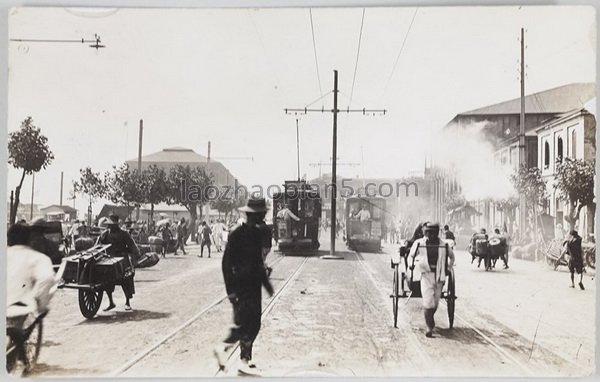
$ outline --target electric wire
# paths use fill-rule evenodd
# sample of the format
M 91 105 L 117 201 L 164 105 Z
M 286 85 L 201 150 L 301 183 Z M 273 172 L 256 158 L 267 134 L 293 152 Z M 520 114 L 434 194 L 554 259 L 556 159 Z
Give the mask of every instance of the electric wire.
M 365 8 L 363 8 L 362 15 L 360 30 L 356 57 L 353 78 L 348 107 L 351 105 L 356 78 L 360 52 L 362 36 L 363 29 L 364 23 L 365 12 Z
M 409 25 L 409 27 L 405 35 L 401 46 L 399 52 L 397 56 L 391 72 L 384 89 L 384 95 L 387 90 L 395 71 L 401 55 L 405 46 L 405 44 L 412 28 L 413 24 L 419 8 L 417 7 L 414 12 L 413 15 L 412 19 Z
M 323 98 L 323 94 L 321 82 L 320 77 L 318 61 L 317 54 L 315 38 L 314 26 L 312 14 L 312 8 L 309 8 L 310 22 L 311 26 L 312 38 L 313 48 L 315 60 L 316 69 L 317 77 L 321 99 Z

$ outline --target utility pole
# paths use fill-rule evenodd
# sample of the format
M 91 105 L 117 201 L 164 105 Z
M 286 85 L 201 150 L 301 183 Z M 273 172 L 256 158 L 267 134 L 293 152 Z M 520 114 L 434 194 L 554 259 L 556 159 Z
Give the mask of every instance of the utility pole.
M 320 257 L 323 259 L 343 259 L 343 257 L 337 256 L 335 254 L 336 222 L 336 217 L 337 179 L 336 175 L 337 165 L 337 116 L 339 112 L 362 112 L 364 116 L 368 113 L 383 113 L 385 116 L 386 110 L 380 110 L 354 109 L 347 108 L 346 110 L 339 110 L 337 106 L 338 88 L 338 71 L 334 69 L 334 88 L 333 92 L 334 100 L 333 110 L 317 109 L 311 109 L 307 108 L 299 109 L 285 109 L 286 114 L 292 112 L 305 114 L 309 112 L 331 112 L 333 115 L 333 131 L 332 154 L 332 173 L 331 196 L 331 234 L 330 238 L 331 242 L 330 255 Z
M 34 198 L 35 180 L 35 171 L 32 175 L 32 186 L 31 195 L 30 214 L 30 223 L 33 219 L 33 208 Z
M 526 165 L 525 138 L 525 59 L 524 50 L 525 46 L 524 41 L 524 28 L 521 28 L 521 38 L 520 42 L 521 46 L 520 75 L 520 99 L 521 103 L 519 133 L 519 168 L 520 168 Z M 525 228 L 527 224 L 526 220 L 527 216 L 526 209 L 526 200 L 523 194 L 519 194 L 519 230 L 521 237 L 525 232 Z
M 65 172 L 61 171 L 60 192 L 60 206 L 64 205 L 63 204 L 63 189 L 64 173 Z
M 138 152 L 138 164 L 137 162 L 138 175 L 141 175 L 142 167 L 142 152 L 143 130 L 143 119 L 140 119 L 139 131 Z M 140 217 L 140 209 L 138 206 L 136 209 L 136 221 L 138 221 Z
M 300 164 L 299 145 L 299 139 L 298 118 L 296 118 L 296 131 L 297 149 L 297 176 L 299 182 L 300 180 Z

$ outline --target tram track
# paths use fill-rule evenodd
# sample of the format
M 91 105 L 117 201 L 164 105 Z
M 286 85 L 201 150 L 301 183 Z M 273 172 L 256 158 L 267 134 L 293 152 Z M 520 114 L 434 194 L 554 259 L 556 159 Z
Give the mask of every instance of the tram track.
M 491 346 L 491 349 L 504 359 L 513 364 L 523 371 L 528 377 L 533 377 L 537 374 L 533 370 L 506 351 L 497 343 L 494 340 L 478 329 L 470 322 L 465 318 L 455 312 L 454 316 Z M 372 282 L 379 291 L 384 300 L 389 300 L 389 291 L 384 290 L 374 277 L 373 274 L 374 272 L 370 265 L 367 263 L 359 252 L 355 251 L 358 261 Z M 431 358 L 427 354 L 413 331 L 409 330 L 410 335 L 409 338 L 419 353 L 421 359 L 431 362 Z
M 304 259 L 292 274 L 286 279 L 281 287 L 274 293 L 269 302 L 263 309 L 261 315 L 261 322 L 269 314 L 281 296 L 288 288 L 301 272 L 310 257 L 306 256 Z M 225 370 L 229 370 L 235 362 L 240 350 L 239 347 L 239 343 L 237 343 L 229 355 L 226 362 Z M 224 375 L 226 371 L 218 369 L 214 376 L 215 377 Z
M 219 305 L 229 297 L 225 295 L 214 300 L 214 301 L 207 305 L 183 323 L 143 350 L 139 352 L 127 362 L 123 364 L 118 368 L 109 373 L 106 377 L 118 377 L 130 369 L 156 351 L 167 342 L 213 309 Z M 276 298 L 289 283 L 291 279 L 295 276 L 307 260 L 308 256 L 305 259 L 292 275 L 285 280 L 282 288 L 279 289 L 273 296 L 271 300 L 265 309 L 269 308 L 273 303 Z M 282 261 L 285 256 L 280 256 L 268 265 L 272 267 Z

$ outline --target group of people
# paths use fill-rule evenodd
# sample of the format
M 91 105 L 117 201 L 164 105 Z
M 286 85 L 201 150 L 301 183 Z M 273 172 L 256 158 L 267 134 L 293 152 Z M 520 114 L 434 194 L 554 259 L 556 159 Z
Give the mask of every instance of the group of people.
M 483 260 L 484 262 L 485 270 L 489 271 L 494 268 L 497 259 L 501 258 L 504 264 L 504 269 L 509 269 L 508 262 L 509 244 L 507 235 L 500 232 L 499 228 L 495 228 L 493 233 L 490 237 L 484 227 L 478 232 L 474 233 L 469 244 L 469 251 L 472 257 L 471 263 L 478 259 L 477 267 L 479 268 Z

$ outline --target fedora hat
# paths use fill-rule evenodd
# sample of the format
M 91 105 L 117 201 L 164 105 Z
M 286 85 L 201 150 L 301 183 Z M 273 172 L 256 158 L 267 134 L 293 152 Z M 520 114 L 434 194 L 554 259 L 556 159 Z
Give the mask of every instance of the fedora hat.
M 237 210 L 244 212 L 251 213 L 258 213 L 265 212 L 267 211 L 266 200 L 263 198 L 249 198 L 246 205 L 247 206 L 241 207 Z
M 119 224 L 119 216 L 115 214 L 112 214 L 108 217 L 109 219 L 106 224 L 110 225 Z

